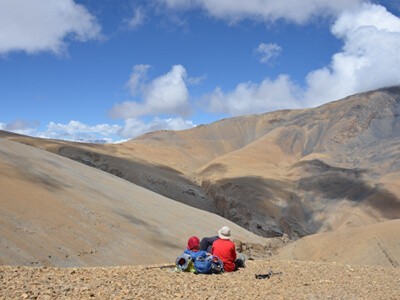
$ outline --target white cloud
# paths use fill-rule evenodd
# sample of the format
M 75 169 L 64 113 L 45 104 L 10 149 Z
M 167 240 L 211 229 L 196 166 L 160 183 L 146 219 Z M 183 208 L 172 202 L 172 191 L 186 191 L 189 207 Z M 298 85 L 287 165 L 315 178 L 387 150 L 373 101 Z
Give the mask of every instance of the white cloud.
M 134 10 L 132 18 L 127 22 L 127 23 L 130 29 L 135 29 L 142 25 L 145 21 L 146 20 L 146 16 L 142 8 L 140 7 L 138 7 Z
M 399 18 L 387 11 L 385 7 L 378 5 L 368 4 L 364 4 L 360 9 L 351 11 L 347 11 L 342 14 L 336 21 L 332 28 L 332 33 L 336 36 L 340 38 L 347 38 L 353 33 L 357 31 L 361 28 L 368 27 L 373 27 L 381 31 L 400 32 L 400 22 Z
M 278 57 L 282 50 L 282 48 L 278 45 L 274 43 L 270 43 L 266 44 L 264 43 L 260 43 L 258 47 L 254 50 L 259 57 L 261 63 L 267 63 L 273 59 L 277 57 Z
M 136 65 L 134 66 L 129 80 L 127 84 L 128 89 L 129 89 L 132 96 L 134 96 L 141 93 L 145 87 L 145 83 L 148 70 L 152 67 L 150 65 L 140 64 L 141 65 Z
M 192 121 L 188 120 L 185 120 L 181 118 L 172 118 L 164 119 L 156 118 L 151 121 L 147 123 L 135 118 L 130 118 L 125 120 L 125 123 L 123 127 L 119 132 L 120 136 L 127 139 L 135 137 L 148 132 L 160 130 L 180 130 L 187 129 L 195 127 Z
M 296 99 L 301 94 L 301 90 L 297 85 L 290 81 L 289 77 L 285 75 L 281 75 L 276 80 L 272 81 L 268 79 L 263 80 L 260 84 L 248 82 L 239 84 L 233 92 L 224 93 L 219 87 L 211 94 L 206 97 L 206 105 L 208 110 L 212 112 L 218 112 L 227 113 L 231 115 L 237 115 L 257 113 L 273 110 L 288 108 L 294 108 L 298 106 Z
M 72 0 L 7 0 L 0 0 L 0 53 L 7 53 L 11 51 L 24 51 L 28 53 L 34 53 L 42 51 L 50 51 L 59 54 L 66 50 L 66 39 L 71 38 L 82 42 L 100 37 L 101 28 L 95 17 L 91 15 L 83 5 L 77 4 Z
M 111 116 L 115 118 L 121 118 L 126 119 L 149 115 L 170 114 L 185 116 L 190 112 L 189 95 L 186 85 L 185 80 L 187 76 L 185 68 L 180 65 L 173 66 L 169 72 L 156 78 L 152 81 L 148 83 L 141 81 L 147 72 L 148 66 L 139 65 L 135 67 L 128 84 L 132 93 L 136 93 L 139 86 L 143 101 L 141 102 L 128 101 L 123 103 L 114 105 L 111 111 Z
M 92 126 L 87 125 L 78 121 L 73 120 L 66 124 L 50 122 L 47 126 L 47 130 L 43 132 L 37 134 L 42 137 L 60 139 L 76 141 L 93 142 L 111 142 L 120 129 L 122 128 L 118 125 L 100 124 Z
M 106 124 L 88 125 L 75 120 L 70 121 L 66 124 L 60 123 L 50 122 L 47 126 L 45 130 L 39 130 L 37 122 L 18 120 L 8 124 L 0 122 L 0 130 L 5 130 L 20 134 L 36 137 L 73 141 L 77 142 L 98 143 L 109 143 L 122 142 L 128 139 L 133 138 L 148 132 L 160 130 L 180 130 L 192 128 L 196 126 L 192 121 L 179 118 L 172 118 L 162 119 L 157 117 L 152 120 L 147 122 L 134 118 L 126 119 L 123 126 L 118 125 Z
M 89 133 L 99 133 L 103 135 L 107 135 L 114 134 L 121 128 L 117 125 L 101 124 L 90 126 L 75 120 L 71 120 L 68 124 L 50 122 L 47 127 L 47 132 L 65 132 L 69 134 L 74 134 L 78 132 Z
M 241 0 L 221 0 L 217 1 L 213 0 L 157 0 L 172 9 L 181 9 L 202 8 L 211 15 L 215 17 L 225 19 L 229 21 L 239 21 L 246 18 L 270 22 L 275 21 L 279 19 L 283 19 L 297 23 L 305 23 L 311 18 L 320 15 L 326 16 L 333 15 L 335 16 L 344 10 L 352 8 L 366 0 L 305 0 L 301 1 L 295 0 L 249 0 L 245 1 Z
M 398 53 L 400 46 L 400 19 L 389 12 L 383 6 L 366 4 L 359 9 L 343 13 L 336 21 L 331 30 L 337 38 L 343 39 L 344 43 L 342 51 L 333 55 L 330 66 L 310 72 L 307 77 L 308 85 L 305 98 L 308 104 L 315 105 L 344 97 L 348 95 L 385 86 L 400 84 L 400 57 Z
M 400 84 L 400 56 L 397 51 L 400 47 L 400 19 L 389 12 L 383 6 L 368 4 L 364 4 L 357 9 L 345 12 L 340 15 L 332 27 L 331 31 L 334 36 L 344 41 L 343 50 L 333 55 L 330 65 L 310 72 L 306 78 L 306 87 L 300 87 L 286 75 L 281 75 L 275 80 L 267 78 L 260 83 L 241 83 L 232 91 L 225 92 L 218 88 L 205 99 L 207 109 L 212 112 L 219 112 L 237 115 L 270 111 L 278 109 L 316 106 L 330 101 L 337 100 L 349 95 L 382 87 Z

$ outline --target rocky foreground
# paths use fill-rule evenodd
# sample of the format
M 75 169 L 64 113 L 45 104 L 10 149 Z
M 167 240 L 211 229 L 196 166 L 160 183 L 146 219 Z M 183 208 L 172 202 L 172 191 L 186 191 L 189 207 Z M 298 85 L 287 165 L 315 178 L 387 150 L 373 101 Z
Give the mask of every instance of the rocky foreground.
M 246 268 L 234 273 L 227 273 L 220 275 L 197 275 L 190 273 L 180 273 L 167 266 L 132 266 L 101 268 L 86 268 L 18 267 L 4 266 L 0 267 L 0 299 L 180 299 L 244 299 L 400 299 L 400 268 L 367 267 L 344 265 L 333 263 L 322 263 L 291 261 L 261 260 L 259 261 L 249 261 Z M 255 274 L 266 274 L 270 271 L 277 272 L 269 278 L 257 279 Z

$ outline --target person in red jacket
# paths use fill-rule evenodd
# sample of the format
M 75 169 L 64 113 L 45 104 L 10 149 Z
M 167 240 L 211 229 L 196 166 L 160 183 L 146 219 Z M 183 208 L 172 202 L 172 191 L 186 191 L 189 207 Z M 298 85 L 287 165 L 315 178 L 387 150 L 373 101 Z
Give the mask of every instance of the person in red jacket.
M 218 257 L 223 262 L 224 266 L 224 271 L 229 272 L 236 271 L 240 267 L 244 267 L 244 261 L 241 259 L 237 259 L 235 244 L 230 240 L 231 233 L 230 235 L 230 230 L 228 226 L 223 226 L 218 232 L 219 239 L 214 241 L 212 247 L 212 254 Z

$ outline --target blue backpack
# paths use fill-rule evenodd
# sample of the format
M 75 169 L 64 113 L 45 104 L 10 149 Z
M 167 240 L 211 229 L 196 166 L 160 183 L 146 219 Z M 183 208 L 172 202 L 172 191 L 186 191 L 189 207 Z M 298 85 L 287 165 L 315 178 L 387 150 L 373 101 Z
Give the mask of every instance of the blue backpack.
M 210 254 L 204 253 L 200 254 L 202 255 L 197 256 L 197 257 L 194 261 L 194 267 L 196 271 L 196 273 L 201 274 L 219 274 L 223 272 L 224 270 L 222 261 L 217 257 Z
M 197 258 L 197 257 L 202 256 L 206 256 L 207 254 L 207 252 L 205 251 L 199 250 L 201 251 L 194 251 L 187 249 L 185 249 L 183 253 L 189 255 L 194 262 Z
M 196 270 L 194 266 L 194 263 L 199 256 L 205 256 L 208 254 L 204 251 L 192 251 L 187 249 L 179 256 L 178 256 L 175 262 L 177 268 L 182 271 L 189 272 L 196 272 Z

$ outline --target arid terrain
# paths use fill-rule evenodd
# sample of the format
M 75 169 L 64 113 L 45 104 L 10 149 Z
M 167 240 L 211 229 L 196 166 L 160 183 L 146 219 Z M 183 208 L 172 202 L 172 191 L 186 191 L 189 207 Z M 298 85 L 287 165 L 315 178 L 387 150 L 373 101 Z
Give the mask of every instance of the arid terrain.
M 400 269 L 364 266 L 365 267 L 326 263 L 283 261 L 266 261 L 250 261 L 246 268 L 234 273 L 227 273 L 220 275 L 197 275 L 190 273 L 175 273 L 170 268 L 160 269 L 155 265 L 100 268 L 54 268 L 0 267 L 0 299 L 200 299 L 260 299 L 400 299 Z M 266 274 L 270 271 L 277 272 L 269 278 L 261 279 L 256 279 L 255 274 Z
M 279 111 L 264 114 L 233 118 L 183 131 L 165 131 L 149 133 L 121 144 L 87 144 L 35 138 L 0 131 L 0 299 L 106 298 L 119 299 L 166 299 L 170 298 L 217 299 L 220 292 L 232 299 L 400 299 L 400 87 L 392 87 L 353 96 L 312 109 Z M 169 266 L 186 246 L 187 238 L 193 235 L 212 236 L 223 225 L 229 225 L 238 250 L 249 257 L 247 268 L 233 274 L 211 275 L 198 275 L 176 272 Z M 256 279 L 254 274 L 265 274 L 270 271 L 281 272 L 268 279 Z
M 2 132 L 0 137 L 9 139 L 50 151 L 115 175 L 159 194 L 191 206 L 217 214 L 259 235 L 267 237 L 281 236 L 285 233 L 294 238 L 320 232 L 375 223 L 400 217 L 400 191 L 399 187 L 400 169 L 400 87 L 392 87 L 353 96 L 312 109 L 279 111 L 264 114 L 232 118 L 182 131 L 165 131 L 149 133 L 121 144 L 96 145 L 30 138 Z
M 279 249 L 277 257 L 281 259 L 328 262 L 338 262 L 346 264 L 380 266 L 398 268 L 400 267 L 400 219 L 363 226 L 338 230 L 304 237 Z
M 235 238 L 248 242 L 264 243 L 264 239 L 216 215 L 187 206 L 144 189 L 112 175 L 59 156 L 28 146 L 6 140 L 0 138 L 0 188 L 1 194 L 0 231 L 1 265 L 15 265 L 92 266 L 105 266 L 134 264 L 161 263 L 173 260 L 186 247 L 187 239 L 192 235 L 204 236 L 215 235 L 218 229 L 226 223 L 230 226 Z

